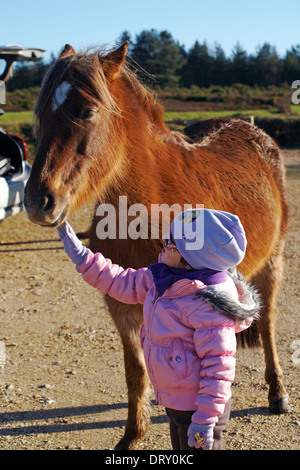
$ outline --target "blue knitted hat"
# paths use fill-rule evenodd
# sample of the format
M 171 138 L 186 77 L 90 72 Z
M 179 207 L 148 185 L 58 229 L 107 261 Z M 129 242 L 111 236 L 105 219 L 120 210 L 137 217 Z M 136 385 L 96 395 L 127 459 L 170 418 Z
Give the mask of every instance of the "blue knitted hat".
M 244 259 L 247 243 L 245 233 L 242 224 L 237 216 L 223 211 L 204 209 L 191 209 L 178 214 L 173 221 L 170 229 L 172 237 L 180 253 L 193 269 L 200 269 L 207 268 L 218 271 L 223 271 L 239 264 Z

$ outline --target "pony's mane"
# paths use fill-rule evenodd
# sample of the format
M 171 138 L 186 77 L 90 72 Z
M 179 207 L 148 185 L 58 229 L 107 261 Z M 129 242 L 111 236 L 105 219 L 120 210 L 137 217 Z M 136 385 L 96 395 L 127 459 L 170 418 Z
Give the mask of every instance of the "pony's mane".
M 121 111 L 108 89 L 106 78 L 100 64 L 106 59 L 108 52 L 103 49 L 99 48 L 95 51 L 90 49 L 61 58 L 54 61 L 47 71 L 42 82 L 41 89 L 34 110 L 34 129 L 37 132 L 41 118 L 49 102 L 52 98 L 57 88 L 61 82 L 68 81 L 79 92 L 82 97 L 95 104 L 100 102 L 109 112 L 120 115 Z M 164 109 L 157 99 L 153 92 L 147 90 L 137 76 L 137 70 L 127 63 L 122 68 L 122 76 L 129 87 L 151 120 L 160 127 L 164 127 L 163 115 Z M 66 121 L 73 124 L 77 121 L 61 106 L 62 113 L 64 112 Z
M 164 108 L 157 97 L 154 91 L 149 91 L 142 81 L 138 76 L 138 72 L 146 73 L 139 66 L 135 67 L 131 64 L 126 63 L 123 67 L 122 74 L 129 87 L 138 101 L 140 105 L 141 105 L 151 121 L 158 127 L 162 130 L 166 131 L 167 129 L 165 125 L 163 116 L 164 112 Z

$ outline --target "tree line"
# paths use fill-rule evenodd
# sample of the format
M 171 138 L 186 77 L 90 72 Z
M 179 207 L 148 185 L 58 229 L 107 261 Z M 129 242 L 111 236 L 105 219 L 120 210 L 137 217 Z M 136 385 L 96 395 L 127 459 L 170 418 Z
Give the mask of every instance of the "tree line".
M 284 83 L 290 84 L 295 80 L 300 78 L 300 44 L 291 46 L 281 58 L 277 52 L 276 47 L 267 43 L 257 47 L 256 54 L 248 54 L 238 42 L 234 47 L 230 56 L 226 56 L 220 44 L 216 43 L 211 47 L 205 41 L 201 43 L 197 39 L 193 45 L 188 51 L 167 31 L 158 31 L 153 29 L 141 31 L 133 40 L 129 31 L 124 31 L 116 41 L 121 44 L 126 40 L 130 40 L 129 53 L 129 63 L 139 71 L 142 71 L 143 81 L 150 82 L 152 86 L 162 89 L 184 87 L 188 88 L 194 85 L 200 87 L 207 87 L 211 85 L 224 86 L 229 86 L 236 83 L 240 83 L 245 85 L 266 87 L 271 85 L 278 86 Z M 42 61 L 33 65 L 21 65 L 16 68 L 13 78 L 7 84 L 9 90 L 39 86 L 46 70 L 54 59 L 53 55 L 49 62 Z

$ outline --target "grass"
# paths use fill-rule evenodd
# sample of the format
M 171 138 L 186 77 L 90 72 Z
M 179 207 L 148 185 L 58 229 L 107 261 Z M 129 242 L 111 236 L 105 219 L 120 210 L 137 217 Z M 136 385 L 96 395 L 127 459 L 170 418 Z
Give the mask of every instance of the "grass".
M 13 124 L 31 124 L 33 119 L 33 111 L 20 111 L 18 112 L 8 112 L 1 116 L 0 117 L 0 125 L 4 125 L 2 126 Z
M 299 180 L 300 178 L 300 166 L 296 165 L 286 165 L 286 176 L 288 179 Z
M 277 109 L 266 109 L 258 110 L 260 109 L 251 110 L 231 111 L 227 110 L 221 111 L 201 111 L 185 112 L 169 111 L 165 112 L 164 117 L 166 122 L 183 121 L 193 121 L 210 119 L 214 118 L 235 117 L 249 117 L 252 115 L 256 117 L 274 118 L 287 119 L 291 117 L 295 119 L 300 118 L 300 106 L 295 105 L 290 107 L 293 114 L 294 115 L 278 113 Z
M 300 118 L 300 105 L 294 105 L 290 107 L 293 115 L 285 114 L 280 114 L 275 108 L 267 110 L 263 109 L 261 110 L 257 109 L 253 110 L 229 111 L 193 111 L 187 112 L 167 111 L 163 114 L 166 122 L 183 121 L 193 121 L 210 119 L 214 118 L 235 117 L 248 117 L 252 115 L 255 117 L 278 118 L 285 119 L 292 117 L 296 119 Z M 33 116 L 33 111 L 21 111 L 17 112 L 8 112 L 1 116 L 0 117 L 0 126 L 10 126 L 19 124 L 32 124 Z
M 283 119 L 279 128 L 283 126 L 285 120 L 286 121 L 288 130 L 290 126 L 289 122 L 300 121 L 300 105 L 292 105 L 290 114 L 279 113 L 276 108 L 271 109 L 237 110 L 207 111 L 192 111 L 186 112 L 180 111 L 165 111 L 164 118 L 172 130 L 180 130 L 191 122 L 217 118 L 233 117 L 240 118 L 248 118 L 253 115 L 256 118 Z M 32 132 L 33 116 L 33 111 L 22 111 L 14 112 L 12 111 L 0 116 L 0 125 L 5 131 L 18 135 L 24 139 L 27 145 L 28 153 L 31 162 L 35 153 L 37 144 Z M 274 133 L 276 139 L 278 131 L 278 123 Z M 285 146 L 290 147 L 290 143 Z M 271 131 L 269 130 L 270 135 L 272 135 Z
M 300 105 L 292 105 L 291 108 L 292 112 L 299 115 L 300 117 Z

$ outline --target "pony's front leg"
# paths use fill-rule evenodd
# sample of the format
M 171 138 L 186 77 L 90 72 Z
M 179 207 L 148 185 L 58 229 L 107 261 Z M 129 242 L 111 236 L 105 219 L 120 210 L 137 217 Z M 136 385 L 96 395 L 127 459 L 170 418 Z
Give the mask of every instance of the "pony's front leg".
M 122 341 L 124 353 L 125 374 L 128 391 L 128 417 L 125 430 L 125 434 L 115 448 L 118 450 L 123 450 L 138 449 L 140 441 L 147 431 L 150 419 L 149 400 L 149 380 L 145 365 L 143 352 L 140 343 L 140 327 L 142 323 L 142 306 L 130 305 L 121 304 L 113 299 L 107 297 L 106 302 L 110 312 L 120 334 Z

